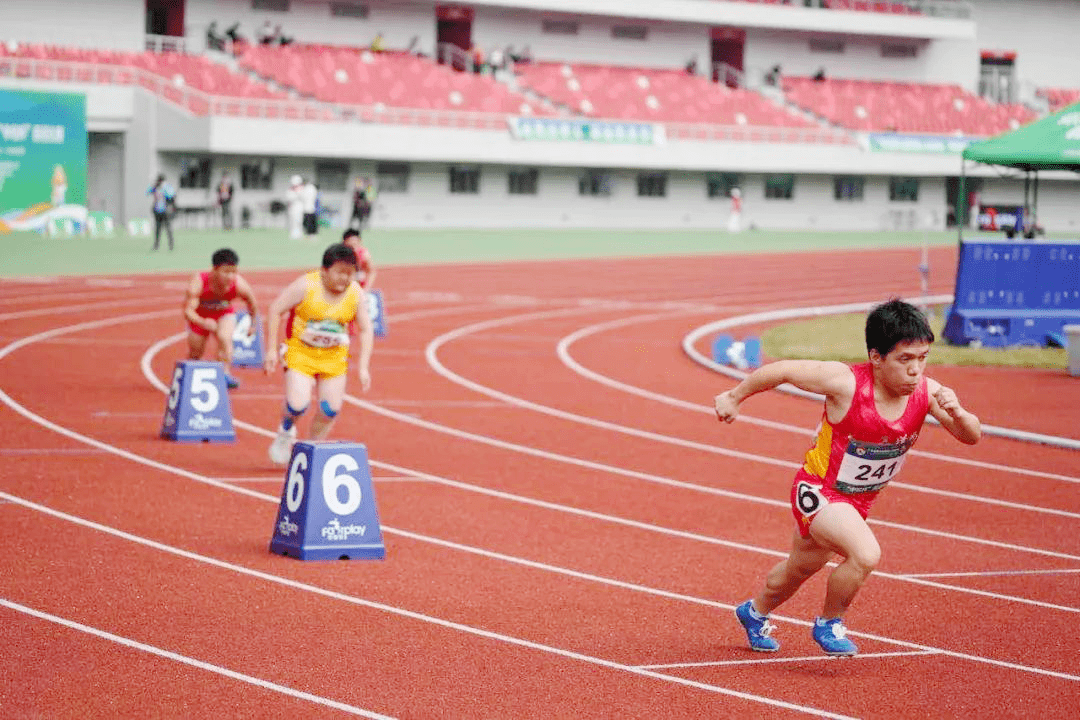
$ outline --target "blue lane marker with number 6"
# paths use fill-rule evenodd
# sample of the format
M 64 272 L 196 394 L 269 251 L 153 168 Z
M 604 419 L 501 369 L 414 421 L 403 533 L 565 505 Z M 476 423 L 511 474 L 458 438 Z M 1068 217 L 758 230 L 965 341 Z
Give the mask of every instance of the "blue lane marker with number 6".
M 176 363 L 162 424 L 161 437 L 176 441 L 203 441 L 230 442 L 236 440 L 229 399 L 226 388 L 224 366 L 219 362 L 187 360 Z
M 361 559 L 384 559 L 385 551 L 370 472 L 366 447 L 358 443 L 330 442 L 297 442 L 293 448 L 270 545 L 270 552 L 304 560 Z

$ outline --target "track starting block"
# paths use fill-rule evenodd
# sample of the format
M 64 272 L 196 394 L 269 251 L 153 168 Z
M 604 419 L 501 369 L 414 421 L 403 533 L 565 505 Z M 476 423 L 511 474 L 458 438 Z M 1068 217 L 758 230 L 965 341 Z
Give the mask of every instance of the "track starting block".
M 721 334 L 714 339 L 712 346 L 712 358 L 714 362 L 744 370 L 760 367 L 761 363 L 761 339 L 751 336 L 742 341 L 735 340 L 731 335 Z
M 203 441 L 230 442 L 235 440 L 235 436 L 230 403 L 225 382 L 224 364 L 217 362 L 187 360 L 176 363 L 162 424 L 161 437 L 176 441 Z
M 232 365 L 239 367 L 262 367 L 264 360 L 264 352 L 263 325 L 261 321 L 257 323 L 256 332 L 253 337 L 249 335 L 252 321 L 251 317 L 245 310 L 236 313 L 236 324 L 232 337 Z
M 363 444 L 336 442 L 298 442 L 294 445 L 270 545 L 270 552 L 303 560 L 364 559 L 383 559 L 386 553 L 381 532 L 366 448 Z

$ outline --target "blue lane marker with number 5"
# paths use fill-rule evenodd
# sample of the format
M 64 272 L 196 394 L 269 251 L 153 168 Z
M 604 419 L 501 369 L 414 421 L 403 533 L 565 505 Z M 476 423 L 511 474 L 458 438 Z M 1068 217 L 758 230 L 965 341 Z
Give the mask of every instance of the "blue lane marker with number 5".
M 299 442 L 294 445 L 270 545 L 270 552 L 305 560 L 356 559 L 384 559 L 385 551 L 370 472 L 366 447 L 358 443 L 328 442 Z
M 162 424 L 161 437 L 176 441 L 203 441 L 230 442 L 236 440 L 229 398 L 226 389 L 224 367 L 221 362 L 197 361 L 176 362 Z

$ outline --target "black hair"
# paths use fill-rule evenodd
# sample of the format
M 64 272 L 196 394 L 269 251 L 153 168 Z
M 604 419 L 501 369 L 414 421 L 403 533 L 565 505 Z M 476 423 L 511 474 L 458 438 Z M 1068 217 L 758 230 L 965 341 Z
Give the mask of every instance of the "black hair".
M 216 268 L 223 265 L 238 265 L 239 258 L 236 252 L 229 248 L 223 248 L 214 252 L 212 256 L 212 266 Z
M 935 336 L 925 315 L 917 307 L 898 299 L 893 299 L 874 308 L 866 319 L 865 332 L 867 351 L 876 350 L 884 358 L 898 343 L 924 341 L 933 344 Z
M 358 261 L 355 251 L 350 247 L 342 243 L 336 243 L 328 247 L 324 253 L 322 260 L 322 265 L 323 269 L 328 269 L 337 262 L 346 262 L 358 267 Z
M 347 240 L 352 237 L 361 238 L 361 234 L 358 229 L 352 228 L 348 228 L 343 232 L 342 239 L 343 242 Z

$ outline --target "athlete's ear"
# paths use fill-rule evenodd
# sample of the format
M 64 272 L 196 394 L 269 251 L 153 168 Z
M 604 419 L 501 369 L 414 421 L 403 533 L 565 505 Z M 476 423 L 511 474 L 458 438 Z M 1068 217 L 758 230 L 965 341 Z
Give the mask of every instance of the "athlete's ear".
M 871 349 L 868 354 L 871 363 L 876 367 L 880 367 L 884 361 L 884 357 L 881 355 L 877 349 Z

